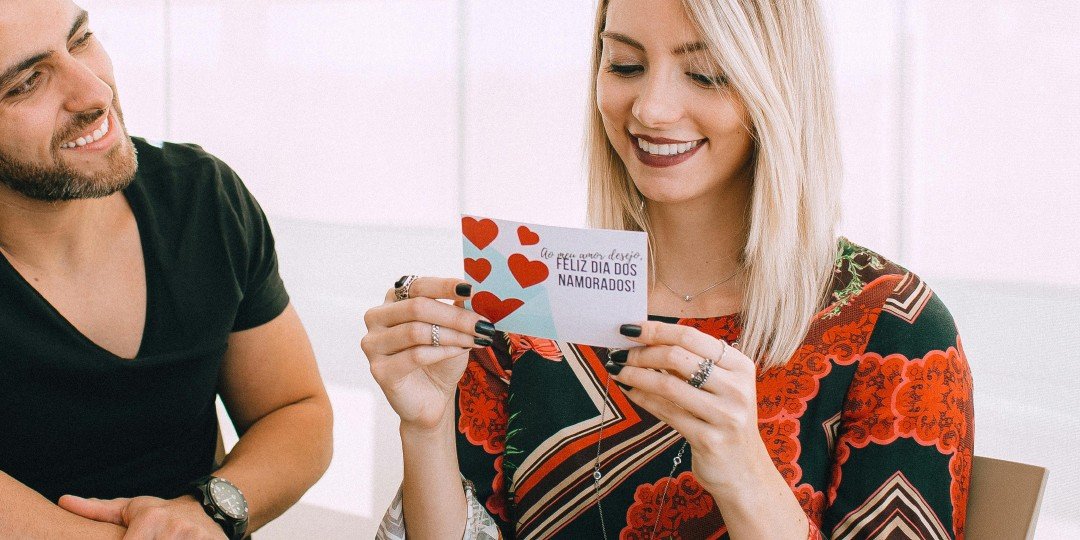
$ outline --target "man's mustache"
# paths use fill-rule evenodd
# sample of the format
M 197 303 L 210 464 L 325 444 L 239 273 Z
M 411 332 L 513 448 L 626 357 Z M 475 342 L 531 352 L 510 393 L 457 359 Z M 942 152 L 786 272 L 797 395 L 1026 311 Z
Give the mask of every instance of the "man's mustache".
M 103 109 L 96 109 L 98 110 L 76 113 L 69 127 L 62 131 L 61 134 L 54 139 L 54 146 L 58 146 L 75 138 L 81 134 L 103 116 L 107 112 Z

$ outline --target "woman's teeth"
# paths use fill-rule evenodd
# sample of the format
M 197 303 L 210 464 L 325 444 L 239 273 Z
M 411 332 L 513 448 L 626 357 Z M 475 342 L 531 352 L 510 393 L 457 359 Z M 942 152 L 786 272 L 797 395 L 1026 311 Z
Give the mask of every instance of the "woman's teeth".
M 101 126 L 90 134 L 79 138 L 73 141 L 67 142 L 61 145 L 61 149 L 68 149 L 77 147 L 81 147 L 99 140 L 108 134 L 110 125 L 107 116 Z
M 696 147 L 700 141 L 694 141 L 682 143 L 668 144 L 653 144 L 648 142 L 641 138 L 637 138 L 638 145 L 640 149 L 650 154 L 660 156 L 667 156 L 681 154 L 689 151 Z

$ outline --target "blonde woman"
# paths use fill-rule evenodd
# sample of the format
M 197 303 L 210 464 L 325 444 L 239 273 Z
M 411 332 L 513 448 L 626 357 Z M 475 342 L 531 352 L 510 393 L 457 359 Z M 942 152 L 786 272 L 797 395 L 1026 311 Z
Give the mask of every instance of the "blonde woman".
M 971 377 L 954 324 L 943 304 L 918 277 L 874 253 L 837 237 L 839 166 L 827 64 L 817 6 L 810 0 L 606 0 L 598 6 L 589 141 L 589 209 L 593 226 L 647 231 L 651 247 L 650 321 L 627 321 L 621 332 L 642 344 L 636 349 L 613 351 L 499 333 L 478 315 L 434 300 L 468 297 L 468 284 L 449 279 L 403 277 L 382 306 L 369 310 L 364 348 L 373 374 L 401 419 L 404 483 L 380 530 L 381 537 L 438 538 L 767 538 L 962 537 L 973 443 Z M 431 325 L 442 328 L 439 348 L 431 343 Z

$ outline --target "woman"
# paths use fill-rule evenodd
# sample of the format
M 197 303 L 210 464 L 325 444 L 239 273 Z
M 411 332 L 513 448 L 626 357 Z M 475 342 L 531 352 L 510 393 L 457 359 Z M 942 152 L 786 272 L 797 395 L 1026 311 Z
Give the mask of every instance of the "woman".
M 643 346 L 616 352 L 501 333 L 480 317 L 459 307 L 470 287 L 453 279 L 404 278 L 366 318 L 369 332 L 363 343 L 374 376 L 401 419 L 404 486 L 379 534 L 415 538 L 553 537 L 582 538 L 848 538 L 895 533 L 931 538 L 962 537 L 973 443 L 971 378 L 952 318 L 921 279 L 866 249 L 837 238 L 839 164 L 822 31 L 813 0 L 607 0 L 599 3 L 593 61 L 595 80 L 589 138 L 591 224 L 649 233 L 652 274 L 649 321 L 627 321 L 621 332 Z

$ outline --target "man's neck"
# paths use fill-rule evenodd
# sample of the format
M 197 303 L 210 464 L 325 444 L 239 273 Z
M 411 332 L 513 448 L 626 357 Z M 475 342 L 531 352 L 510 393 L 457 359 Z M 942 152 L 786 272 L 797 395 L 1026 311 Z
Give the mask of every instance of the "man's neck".
M 100 253 L 100 248 L 122 218 L 127 206 L 122 194 L 118 192 L 105 198 L 55 202 L 44 202 L 30 199 L 0 185 L 0 250 L 14 264 L 50 274 L 70 272 L 93 260 L 93 256 Z

